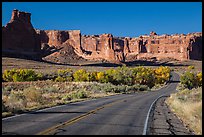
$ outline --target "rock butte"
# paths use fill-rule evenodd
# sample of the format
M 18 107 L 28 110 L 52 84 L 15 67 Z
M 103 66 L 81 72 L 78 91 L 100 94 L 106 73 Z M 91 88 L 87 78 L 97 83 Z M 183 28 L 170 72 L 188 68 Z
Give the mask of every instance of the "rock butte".
M 158 35 L 154 32 L 150 32 L 150 35 L 144 35 L 137 37 L 133 38 L 127 37 L 115 37 L 111 34 L 93 35 L 81 35 L 80 30 L 61 31 L 55 30 L 40 30 L 34 29 L 30 21 L 31 19 L 31 14 L 29 13 L 19 11 L 15 9 L 12 13 L 12 16 L 10 21 L 7 25 L 2 27 L 2 55 L 5 56 L 24 57 L 33 59 L 38 60 L 44 59 L 45 60 L 53 57 L 58 58 L 62 57 L 71 56 L 70 52 L 74 52 L 73 55 L 77 55 L 85 59 L 94 60 L 105 60 L 116 63 L 118 62 L 133 61 L 143 59 L 152 59 L 154 58 L 158 60 L 162 59 L 167 58 L 175 59 L 181 61 L 192 59 L 198 60 L 202 60 L 202 33 L 190 33 L 186 35 L 184 34 L 167 35 L 167 34 L 162 35 Z M 67 52 L 71 47 L 73 50 Z M 55 61 L 59 63 L 61 61 Z

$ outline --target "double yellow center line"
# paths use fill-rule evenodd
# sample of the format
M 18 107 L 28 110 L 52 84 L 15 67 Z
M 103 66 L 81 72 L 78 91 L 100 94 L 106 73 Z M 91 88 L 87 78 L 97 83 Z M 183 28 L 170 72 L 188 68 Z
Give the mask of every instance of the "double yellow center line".
M 79 116 L 73 118 L 67 121 L 57 125 L 49 128 L 41 132 L 37 133 L 37 135 L 54 135 L 52 134 L 56 133 L 57 130 L 65 127 L 74 123 L 75 123 L 80 120 L 90 115 L 91 114 L 93 114 L 102 109 L 106 107 L 109 107 L 115 104 L 124 101 L 122 100 L 118 100 L 113 102 L 102 106 L 88 112 Z

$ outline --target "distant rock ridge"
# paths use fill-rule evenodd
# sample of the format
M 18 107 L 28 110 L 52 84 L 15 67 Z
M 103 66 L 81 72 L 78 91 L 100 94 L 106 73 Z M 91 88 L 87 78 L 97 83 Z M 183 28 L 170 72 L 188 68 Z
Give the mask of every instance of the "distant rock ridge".
M 86 59 L 93 60 L 106 60 L 112 62 L 123 62 L 139 60 L 148 60 L 154 58 L 158 60 L 166 58 L 176 59 L 182 61 L 191 59 L 202 60 L 202 33 L 197 33 L 181 34 L 167 35 L 169 34 L 158 35 L 155 31 L 150 32 L 150 35 L 141 35 L 141 36 L 132 38 L 128 37 L 115 37 L 111 34 L 91 35 L 81 35 L 80 30 L 67 30 L 63 31 L 55 30 L 41 30 L 33 29 L 30 19 L 31 13 L 21 12 L 17 10 L 13 10 L 11 20 L 6 26 L 2 28 L 3 48 L 3 52 L 9 49 L 17 52 L 20 51 L 30 52 L 34 52 L 41 55 L 40 57 L 46 60 L 47 59 L 58 58 L 58 63 L 63 57 L 75 55 L 76 60 L 79 57 Z M 43 46 L 44 44 L 48 44 L 46 45 L 53 48 L 46 48 L 56 52 L 45 51 L 49 54 L 41 54 L 45 52 Z M 69 55 L 67 51 L 71 46 L 74 50 L 70 50 Z M 71 51 L 75 53 L 70 54 Z M 54 59 L 53 62 L 57 62 Z M 64 59 L 63 62 L 67 62 Z M 48 57 L 43 56 L 47 55 Z

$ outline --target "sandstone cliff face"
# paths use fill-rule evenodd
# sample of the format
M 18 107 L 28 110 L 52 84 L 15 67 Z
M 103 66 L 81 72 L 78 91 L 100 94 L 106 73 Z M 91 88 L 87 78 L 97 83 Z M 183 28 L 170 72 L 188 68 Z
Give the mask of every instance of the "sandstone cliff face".
M 202 33 L 193 33 L 185 35 L 183 34 L 168 35 L 166 34 L 162 35 L 158 35 L 154 32 L 150 32 L 150 35 L 144 35 L 137 37 L 133 38 L 127 37 L 115 37 L 111 34 L 91 35 L 93 36 L 85 35 L 81 35 L 80 30 L 65 31 L 49 30 L 34 30 L 32 25 L 30 21 L 30 13 L 20 12 L 18 10 L 14 10 L 12 14 L 11 20 L 6 26 L 2 28 L 2 37 L 3 41 L 2 45 L 2 53 L 5 53 L 9 51 L 13 51 L 16 53 L 22 53 L 31 55 L 34 57 L 43 57 L 44 60 L 47 60 L 52 62 L 63 63 L 69 62 L 69 59 L 73 60 L 74 59 L 78 60 L 82 58 L 92 60 L 106 60 L 111 62 L 115 62 L 134 61 L 140 59 L 144 59 L 146 60 L 154 58 L 158 60 L 168 58 L 184 61 L 182 60 L 186 60 L 193 59 L 202 60 Z M 73 58 L 69 57 L 73 55 Z M 37 56 L 36 54 L 41 54 Z
M 40 58 L 40 43 L 39 38 L 34 29 L 30 21 L 30 18 L 31 14 L 29 13 L 21 12 L 17 10 L 13 10 L 11 19 L 9 23 L 7 25 L 2 27 L 2 55 L 8 56 L 19 57 L 24 57 L 32 59 L 36 59 L 39 60 Z
M 45 54 L 42 55 L 44 61 L 45 60 L 51 62 L 59 63 L 64 64 L 75 62 L 77 62 L 77 60 L 83 61 L 82 57 L 78 56 L 75 52 L 76 50 L 80 52 L 82 52 L 81 49 L 80 44 L 81 46 L 81 34 L 79 30 L 67 31 L 48 30 L 36 30 L 36 32 L 39 36 L 41 44 L 41 48 L 43 52 L 44 51 Z M 44 48 L 46 44 L 46 49 L 44 49 Z
M 166 58 L 176 59 L 181 61 L 186 60 L 193 59 L 202 60 L 202 33 L 193 33 L 185 35 L 183 34 L 167 35 L 163 35 L 159 36 L 154 32 L 150 32 L 150 35 L 144 35 L 137 38 L 131 38 L 127 37 L 123 38 L 118 37 L 114 37 L 110 34 L 103 34 L 99 36 L 82 36 L 82 49 L 90 54 L 81 54 L 82 57 L 89 59 L 100 59 L 102 58 L 107 60 L 116 62 L 132 61 L 140 59 L 148 59 L 155 58 L 158 60 Z

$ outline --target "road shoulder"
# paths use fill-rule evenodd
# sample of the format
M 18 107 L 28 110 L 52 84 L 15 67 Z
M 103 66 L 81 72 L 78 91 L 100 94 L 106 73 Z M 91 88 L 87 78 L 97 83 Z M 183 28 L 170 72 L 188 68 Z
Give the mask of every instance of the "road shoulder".
M 153 110 L 150 114 L 149 125 L 147 134 L 152 135 L 193 135 L 193 132 L 191 131 L 186 127 L 184 125 L 180 119 L 170 110 L 165 102 L 166 97 L 161 97 L 155 104 L 153 108 Z

